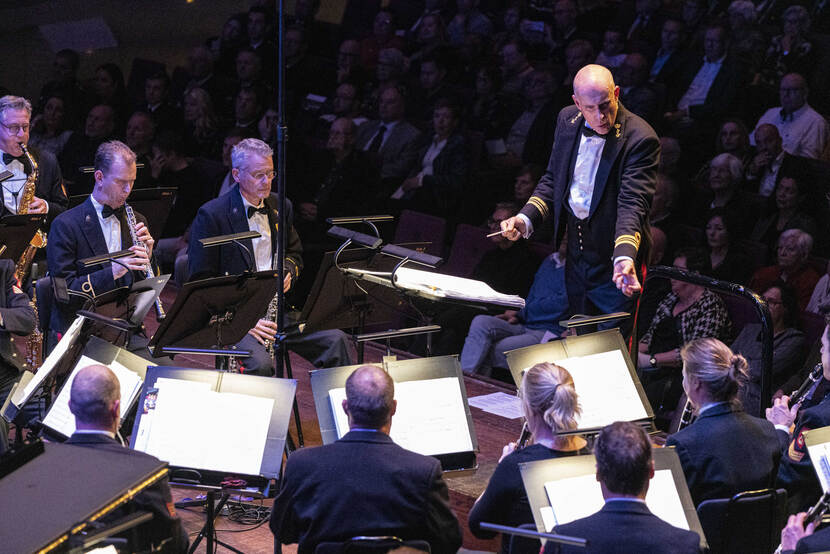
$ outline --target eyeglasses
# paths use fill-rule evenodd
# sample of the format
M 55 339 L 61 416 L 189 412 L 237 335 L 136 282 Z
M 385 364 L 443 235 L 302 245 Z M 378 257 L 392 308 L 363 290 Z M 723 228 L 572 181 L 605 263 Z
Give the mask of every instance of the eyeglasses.
M 19 134 L 22 129 L 25 133 L 29 130 L 30 126 L 29 124 L 14 124 L 8 125 L 4 123 L 0 122 L 0 124 L 8 130 L 11 134 L 15 135 Z
M 271 181 L 275 176 L 277 171 L 273 170 L 262 172 L 253 173 L 246 170 L 251 177 L 256 181 L 261 181 L 266 179 Z

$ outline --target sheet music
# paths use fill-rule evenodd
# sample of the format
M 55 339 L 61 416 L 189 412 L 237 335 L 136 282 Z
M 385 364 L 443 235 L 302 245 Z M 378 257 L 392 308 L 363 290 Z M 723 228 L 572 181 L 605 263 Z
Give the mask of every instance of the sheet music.
M 521 401 L 516 395 L 512 395 L 500 392 L 468 398 L 469 405 L 499 416 L 510 419 L 516 419 L 524 416 Z
M 458 379 L 454 377 L 395 383 L 395 398 L 397 402 L 397 410 L 393 418 L 390 436 L 396 443 L 404 448 L 426 455 L 434 455 L 472 451 L 473 448 Z M 329 390 L 329 398 L 334 412 L 338 437 L 342 437 L 348 430 L 348 419 L 342 408 L 342 401 L 345 397 L 345 388 Z
M 827 492 L 830 488 L 830 443 L 819 443 L 821 444 L 808 445 L 807 449 L 813 466 L 821 485 L 823 492 Z
M 594 473 L 582 475 L 545 483 L 545 489 L 551 506 L 554 525 L 561 525 L 590 515 L 600 510 L 605 505 L 600 486 Z M 657 470 L 650 481 L 646 499 L 647 506 L 654 515 L 674 526 L 688 530 L 689 526 L 670 469 Z
M 50 410 L 44 419 L 44 425 L 59 432 L 68 437 L 75 432 L 75 419 L 69 408 L 69 403 L 71 387 L 75 377 L 80 370 L 90 365 L 100 364 L 102 363 L 89 357 L 82 355 L 54 402 Z M 125 417 L 126 411 L 139 391 L 142 384 L 142 380 L 139 375 L 128 369 L 116 360 L 106 365 L 111 369 L 118 379 L 120 387 L 121 400 L 120 405 L 120 420 Z
M 150 422 L 145 427 L 143 417 L 135 445 L 137 450 L 141 449 L 175 466 L 252 475 L 259 475 L 273 406 L 273 399 L 248 395 L 212 391 L 209 383 L 159 378 L 154 385 L 158 392 Z
M 72 323 L 53 350 L 47 357 L 35 375 L 23 389 L 12 399 L 16 406 L 20 406 L 23 402 L 30 397 L 50 374 L 59 360 L 65 355 L 69 348 L 75 341 L 79 334 L 84 321 L 84 317 L 78 316 Z
M 601 428 L 615 421 L 634 421 L 647 418 L 647 413 L 629 372 L 623 354 L 619 349 L 580 357 L 571 357 L 554 362 L 568 370 L 573 378 L 582 413 L 577 419 L 579 429 Z
M 516 309 L 523 309 L 525 304 L 524 299 L 516 295 L 509 295 L 497 292 L 485 282 L 454 276 L 402 267 L 395 272 L 396 284 L 400 287 L 425 292 L 437 297 L 443 297 L 461 300 L 488 302 L 512 307 Z

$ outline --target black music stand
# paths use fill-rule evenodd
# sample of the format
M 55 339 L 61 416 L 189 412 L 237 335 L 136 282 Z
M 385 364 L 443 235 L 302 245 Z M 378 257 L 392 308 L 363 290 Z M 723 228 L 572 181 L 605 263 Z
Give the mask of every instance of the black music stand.
M 126 202 L 138 213 L 145 217 L 151 236 L 156 237 L 160 237 L 170 214 L 177 194 L 177 188 L 173 187 L 162 187 L 158 188 L 151 188 L 133 189 Z
M 557 362 L 570 358 L 589 356 L 607 352 L 619 352 L 619 356 L 623 360 L 634 391 L 642 405 L 642 410 L 640 416 L 629 420 L 647 427 L 653 422 L 654 414 L 630 357 L 625 342 L 617 328 L 584 335 L 572 336 L 561 339 L 517 349 L 505 353 L 510 371 L 516 386 L 520 387 L 524 371 L 540 362 Z M 603 426 L 619 419 L 619 415 L 614 413 L 612 405 L 608 408 L 608 421 L 600 425 L 589 427 L 582 427 L 562 434 L 598 433 Z M 591 386 L 603 388 L 602 375 L 595 381 L 590 382 Z M 603 364 L 596 371 L 609 371 L 613 368 Z M 580 383 L 576 382 L 576 386 L 578 395 L 580 392 Z M 583 402 L 583 409 L 587 408 Z
M 175 452 L 155 451 L 149 452 L 171 464 L 171 485 L 207 491 L 207 517 L 205 525 L 189 550 L 193 553 L 204 536 L 207 541 L 207 552 L 214 552 L 214 542 L 234 552 L 239 551 L 220 541 L 214 541 L 214 521 L 232 492 L 262 497 L 267 496 L 270 480 L 279 478 L 282 462 L 282 454 L 288 438 L 288 427 L 296 391 L 296 380 L 237 374 L 212 370 L 164 367 L 149 367 L 139 401 L 141 408 L 136 417 L 131 438 L 131 448 L 144 451 L 154 433 L 172 437 L 194 436 L 194 427 L 211 424 L 199 418 L 183 418 L 160 425 L 155 425 L 156 413 L 144 418 L 158 408 L 164 396 L 158 393 L 158 378 L 207 384 L 211 391 L 265 398 L 273 401 L 271 413 L 257 474 L 212 466 L 213 462 L 205 457 L 200 458 L 203 467 L 186 467 L 178 464 Z M 243 427 L 251 423 L 232 410 L 220 415 L 231 426 Z M 175 403 L 187 409 L 188 397 L 186 393 L 174 398 Z M 216 433 L 214 448 L 221 452 L 223 433 Z M 226 485 L 231 479 L 245 482 L 240 487 L 230 488 Z M 195 398 L 193 409 L 200 409 Z M 221 495 L 217 504 L 217 494 Z
M 130 499 L 134 492 L 139 492 L 167 476 L 166 464 L 151 457 L 129 457 L 129 463 L 125 463 L 125 454 L 114 451 L 54 443 L 46 443 L 42 452 L 0 480 L 0 496 L 7 504 L 0 522 L 0 534 L 3 538 L 3 552 L 47 552 L 60 550 L 65 543 L 89 528 L 91 524 L 105 516 Z M 8 503 L 14 502 L 13 509 Z
M 229 356 L 244 356 L 250 353 L 227 348 L 241 340 L 263 315 L 263 307 L 268 305 L 281 282 L 273 270 L 258 273 L 219 277 L 189 282 L 179 291 L 176 300 L 148 345 L 154 356 L 182 353 L 187 353 Z
M 518 464 L 538 532 L 546 532 L 549 524 L 554 523 L 553 516 L 549 517 L 544 514 L 551 506 L 545 486 L 546 483 L 574 477 L 596 476 L 596 461 L 593 455 L 577 456 L 543 460 Z M 708 546 L 690 494 L 679 458 L 673 447 L 653 448 L 653 456 L 655 473 L 662 470 L 670 470 L 672 484 L 681 504 L 688 528 L 698 533 L 702 552 L 706 551 Z M 594 478 L 586 481 L 590 487 L 597 487 L 592 492 L 599 495 L 600 484 Z M 580 500 L 575 498 L 562 498 L 562 503 L 573 502 Z M 658 518 L 662 515 L 657 513 Z
M 38 230 L 44 225 L 46 218 L 45 214 L 25 214 L 23 215 L 10 215 L 0 219 L 0 243 L 7 247 L 0 257 L 7 258 L 17 261 L 23 253 Z
M 473 421 L 468 402 L 461 369 L 457 356 L 441 356 L 436 357 L 394 361 L 387 360 L 382 364 L 370 364 L 384 368 L 396 383 L 446 378 L 456 378 L 458 382 L 472 448 L 467 450 L 434 454 L 427 452 L 420 453 L 433 456 L 440 461 L 444 471 L 457 471 L 477 468 L 476 453 L 478 445 Z M 328 445 L 339 438 L 329 393 L 333 389 L 344 388 L 347 377 L 360 365 L 353 365 L 333 368 L 314 370 L 310 372 L 310 380 L 323 443 Z

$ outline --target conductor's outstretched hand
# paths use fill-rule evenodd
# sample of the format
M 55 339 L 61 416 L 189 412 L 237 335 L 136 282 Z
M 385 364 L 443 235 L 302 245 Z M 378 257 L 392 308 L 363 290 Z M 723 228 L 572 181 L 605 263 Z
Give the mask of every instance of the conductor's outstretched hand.
M 630 297 L 634 294 L 640 292 L 642 289 L 636 274 L 633 261 L 629 259 L 622 259 L 614 264 L 614 268 L 612 280 L 620 291 L 626 296 Z
M 515 216 L 511 217 L 511 218 L 501 221 L 500 226 L 501 227 L 502 235 L 512 241 L 516 241 L 527 233 L 527 228 L 524 220 Z

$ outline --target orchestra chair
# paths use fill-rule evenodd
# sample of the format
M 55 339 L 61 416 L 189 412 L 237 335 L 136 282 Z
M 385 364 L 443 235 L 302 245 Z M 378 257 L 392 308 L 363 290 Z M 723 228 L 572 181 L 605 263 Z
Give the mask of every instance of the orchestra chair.
M 446 262 L 441 269 L 441 273 L 466 278 L 472 277 L 474 270 L 486 253 L 498 247 L 485 235 L 489 231 L 480 227 L 462 223 L 457 225 L 454 239 Z
M 763 552 L 773 552 L 780 542 L 780 533 L 787 520 L 787 494 L 785 489 L 767 489 L 741 492 L 731 498 L 711 499 L 703 501 L 697 508 L 697 513 L 708 544 L 711 554 L 727 553 L 732 554 L 753 554 Z
M 440 217 L 411 210 L 403 210 L 400 215 L 394 237 L 394 244 L 429 242 L 425 249 L 425 253 L 443 258 L 444 244 L 447 226 L 446 221 Z
M 422 552 L 431 553 L 429 542 L 422 540 L 403 540 L 394 536 L 358 536 L 341 542 L 320 542 L 315 549 L 315 554 L 381 554 L 398 549 L 405 549 L 401 552 L 413 553 Z

